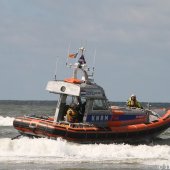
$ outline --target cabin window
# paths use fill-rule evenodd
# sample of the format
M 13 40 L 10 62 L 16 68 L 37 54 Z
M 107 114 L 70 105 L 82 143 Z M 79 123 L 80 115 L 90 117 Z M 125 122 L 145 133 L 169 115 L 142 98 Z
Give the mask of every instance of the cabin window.
M 71 105 L 69 104 L 73 103 L 80 105 L 78 104 L 82 103 L 86 102 L 86 99 L 84 98 L 82 98 L 74 96 L 67 96 L 66 103 L 67 105 Z
M 74 103 L 75 97 L 73 96 L 67 96 L 66 100 L 66 104 L 69 105 L 72 103 Z
M 105 100 L 94 100 L 93 103 L 93 110 L 108 110 L 107 105 Z

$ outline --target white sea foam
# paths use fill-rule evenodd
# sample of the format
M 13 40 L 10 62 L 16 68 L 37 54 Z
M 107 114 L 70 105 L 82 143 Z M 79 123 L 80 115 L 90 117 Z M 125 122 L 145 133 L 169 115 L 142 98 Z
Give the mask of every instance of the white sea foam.
M 39 139 L 30 139 L 25 137 L 20 139 L 12 140 L 8 138 L 4 138 L 0 139 L 0 161 L 30 161 L 53 162 L 57 163 L 66 162 L 92 162 L 125 163 L 138 163 L 148 165 L 157 165 L 168 164 L 170 161 L 170 147 L 166 145 L 162 145 L 150 146 L 145 145 L 133 146 L 125 144 L 108 144 L 110 145 L 102 144 L 95 144 L 83 145 L 71 143 L 61 139 L 56 140 L 51 140 L 43 138 Z
M 6 117 L 0 116 L 0 126 L 12 126 L 13 124 L 13 122 L 14 118 L 10 117 Z

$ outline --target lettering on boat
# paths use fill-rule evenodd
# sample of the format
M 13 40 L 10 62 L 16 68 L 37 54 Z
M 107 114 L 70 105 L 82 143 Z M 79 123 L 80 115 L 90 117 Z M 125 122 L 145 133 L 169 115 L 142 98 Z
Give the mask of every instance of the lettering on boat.
M 90 122 L 100 122 L 107 121 L 111 120 L 112 116 L 110 115 L 88 115 L 87 117 L 87 121 Z

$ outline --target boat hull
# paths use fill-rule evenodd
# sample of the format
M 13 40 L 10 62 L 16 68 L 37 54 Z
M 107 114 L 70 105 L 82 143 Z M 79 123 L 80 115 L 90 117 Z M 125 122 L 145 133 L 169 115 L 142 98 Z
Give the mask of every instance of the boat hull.
M 22 135 L 40 137 L 45 137 L 49 138 L 56 139 L 60 137 L 69 141 L 81 143 L 117 143 L 121 142 L 130 143 L 141 143 L 144 141 L 148 141 L 152 140 L 158 136 L 170 127 L 170 115 L 169 113 L 164 116 L 156 121 L 154 121 L 149 123 L 145 123 L 133 125 L 124 126 L 120 127 L 114 127 L 102 128 L 91 125 L 79 123 L 79 124 L 72 123 L 72 124 L 65 122 L 58 123 L 54 123 L 52 119 L 47 118 L 41 119 L 43 118 L 29 117 L 20 117 L 15 119 L 13 123 L 13 125 Z

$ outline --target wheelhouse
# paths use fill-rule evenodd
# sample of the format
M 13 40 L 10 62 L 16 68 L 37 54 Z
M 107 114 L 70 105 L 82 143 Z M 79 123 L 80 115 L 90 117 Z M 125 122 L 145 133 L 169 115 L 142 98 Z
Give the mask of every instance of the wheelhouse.
M 79 108 L 79 113 L 81 116 L 81 120 L 80 118 L 79 123 L 91 123 L 95 125 L 102 126 L 107 126 L 107 121 L 112 118 L 111 117 L 112 114 L 104 91 L 103 88 L 94 83 L 93 80 L 88 73 L 89 69 L 85 63 L 79 62 L 80 63 L 75 63 L 73 67 L 73 77 L 65 79 L 66 80 L 60 81 L 56 80 L 48 82 L 46 89 L 47 90 L 52 93 L 59 94 L 60 96 L 58 101 L 54 118 L 54 122 L 57 122 L 66 121 L 66 118 L 65 118 L 67 110 L 71 104 L 71 103 L 75 103 Z M 82 54 L 80 58 L 80 60 L 84 58 L 83 54 L 84 48 L 81 48 Z M 82 75 L 81 79 L 77 79 L 78 73 L 82 73 Z

